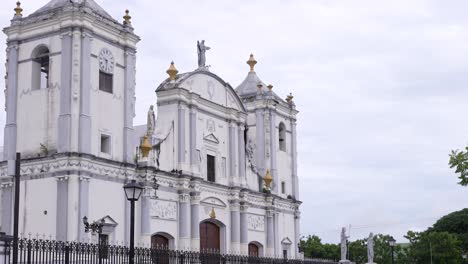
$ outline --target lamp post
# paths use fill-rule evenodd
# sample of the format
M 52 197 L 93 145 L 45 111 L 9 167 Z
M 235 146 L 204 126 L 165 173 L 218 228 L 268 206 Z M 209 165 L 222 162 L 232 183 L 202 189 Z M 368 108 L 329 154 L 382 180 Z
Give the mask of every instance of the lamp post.
M 130 234 L 130 241 L 129 260 L 129 264 L 134 264 L 134 223 L 135 217 L 134 213 L 135 209 L 135 203 L 140 197 L 142 193 L 143 189 L 143 187 L 138 184 L 135 180 L 132 180 L 132 181 L 123 186 L 127 200 L 129 200 L 131 205 Z
M 389 244 L 391 248 L 391 264 L 394 264 L 394 248 L 396 244 L 396 240 L 392 237 L 390 237 L 388 241 Z

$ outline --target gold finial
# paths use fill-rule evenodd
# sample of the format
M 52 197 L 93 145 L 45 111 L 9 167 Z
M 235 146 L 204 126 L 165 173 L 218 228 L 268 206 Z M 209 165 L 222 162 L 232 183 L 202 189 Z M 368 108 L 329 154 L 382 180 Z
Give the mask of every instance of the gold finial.
M 263 87 L 262 83 L 258 83 L 257 87 L 258 87 L 259 92 L 261 92 L 263 88 Z
M 152 147 L 148 140 L 148 136 L 145 135 L 142 144 L 141 143 L 140 147 L 142 154 L 143 158 L 147 158 Z
M 291 93 L 286 97 L 286 101 L 289 103 L 291 103 L 294 97 L 293 98 L 292 93 Z
M 250 57 L 248 61 L 247 62 L 247 63 L 250 67 L 250 72 L 254 72 L 254 67 L 257 62 L 254 58 L 253 54 L 250 54 Z
M 172 61 L 170 66 L 168 70 L 165 72 L 169 75 L 169 79 L 172 81 L 174 81 L 178 72 L 179 71 L 175 68 L 174 63 L 173 61 Z
M 216 218 L 216 214 L 213 206 L 209 215 L 211 217 L 209 218 L 215 219 Z
M 273 87 L 273 85 L 269 84 L 267 87 L 269 91 L 272 91 Z
M 267 169 L 266 174 L 264 178 L 265 186 L 268 188 L 266 189 L 270 189 L 271 183 L 273 180 L 272 175 L 271 177 L 270 171 L 271 170 Z
M 22 14 L 23 8 L 22 10 L 20 1 L 17 1 L 16 4 L 16 8 L 14 9 L 15 13 L 15 16 L 22 16 Z
M 129 11 L 127 8 L 125 11 L 125 16 L 123 16 L 124 21 L 123 23 L 124 25 L 131 24 L 131 16 L 129 15 Z

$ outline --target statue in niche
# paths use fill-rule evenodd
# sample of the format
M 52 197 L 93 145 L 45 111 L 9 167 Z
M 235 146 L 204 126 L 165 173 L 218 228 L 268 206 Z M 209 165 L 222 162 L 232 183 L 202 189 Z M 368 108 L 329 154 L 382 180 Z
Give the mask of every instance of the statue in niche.
M 200 40 L 202 41 L 197 41 L 197 45 L 198 61 L 198 67 L 201 68 L 205 68 L 206 66 L 206 58 L 205 54 L 207 50 L 211 50 L 209 49 L 211 48 L 205 45 L 205 40 Z
M 148 111 L 147 120 L 147 134 L 148 136 L 152 136 L 154 132 L 155 128 L 155 114 L 153 109 L 154 109 L 153 105 L 151 105 Z
M 373 233 L 371 232 L 367 240 L 367 247 L 368 259 L 368 263 L 371 264 L 375 262 L 373 262 L 374 256 L 374 246 Z

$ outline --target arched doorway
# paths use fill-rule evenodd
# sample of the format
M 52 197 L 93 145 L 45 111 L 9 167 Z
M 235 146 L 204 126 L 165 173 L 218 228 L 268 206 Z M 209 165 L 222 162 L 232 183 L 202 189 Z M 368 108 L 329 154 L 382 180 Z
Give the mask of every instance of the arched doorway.
M 259 248 L 256 244 L 252 243 L 249 243 L 248 248 L 248 255 L 252 257 L 258 257 L 259 255 Z
M 200 224 L 200 249 L 202 252 L 205 251 L 210 250 L 210 251 L 214 250 L 218 252 L 220 252 L 220 230 L 219 226 L 214 223 L 206 221 L 201 223 Z
M 166 237 L 160 234 L 156 234 L 151 237 L 151 247 L 153 248 L 164 249 L 168 249 L 169 247 L 169 239 Z

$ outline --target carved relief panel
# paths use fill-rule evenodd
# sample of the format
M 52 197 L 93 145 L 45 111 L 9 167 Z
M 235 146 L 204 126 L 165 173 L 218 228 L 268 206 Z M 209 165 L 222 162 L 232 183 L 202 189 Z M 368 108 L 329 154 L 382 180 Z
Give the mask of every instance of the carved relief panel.
M 167 220 L 176 220 L 177 218 L 177 203 L 173 201 L 157 200 L 151 200 L 151 206 L 150 215 L 155 218 Z

